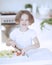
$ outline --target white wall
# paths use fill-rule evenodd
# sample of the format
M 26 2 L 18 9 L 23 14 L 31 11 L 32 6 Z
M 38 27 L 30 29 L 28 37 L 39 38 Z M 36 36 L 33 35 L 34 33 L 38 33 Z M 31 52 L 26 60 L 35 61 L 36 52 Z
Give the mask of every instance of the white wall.
M 0 11 L 17 11 L 21 9 L 24 9 L 24 5 L 27 3 L 36 4 L 40 6 L 43 5 L 44 7 L 47 3 L 47 5 L 50 9 L 51 7 L 52 9 L 51 5 L 52 7 L 52 0 L 0 0 Z M 35 8 L 35 5 L 34 6 Z
M 32 1 L 28 0 L 24 1 L 26 0 L 0 0 L 1 5 L 0 3 L 1 6 L 0 7 L 0 11 L 17 11 L 21 9 L 25 9 L 24 8 L 25 3 L 29 3 L 27 2 L 32 3 L 34 3 Z

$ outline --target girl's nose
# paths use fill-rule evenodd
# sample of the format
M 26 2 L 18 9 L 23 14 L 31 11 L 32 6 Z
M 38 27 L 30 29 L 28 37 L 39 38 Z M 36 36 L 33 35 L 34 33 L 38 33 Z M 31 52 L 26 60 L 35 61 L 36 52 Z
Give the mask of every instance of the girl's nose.
M 26 23 L 25 19 L 23 22 L 24 23 Z

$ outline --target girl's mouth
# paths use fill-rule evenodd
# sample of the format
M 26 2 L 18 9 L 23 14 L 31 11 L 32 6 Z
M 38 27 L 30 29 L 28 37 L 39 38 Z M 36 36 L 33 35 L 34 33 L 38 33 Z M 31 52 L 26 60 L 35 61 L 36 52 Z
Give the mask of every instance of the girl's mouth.
M 24 26 L 26 26 L 26 24 L 21 24 Z

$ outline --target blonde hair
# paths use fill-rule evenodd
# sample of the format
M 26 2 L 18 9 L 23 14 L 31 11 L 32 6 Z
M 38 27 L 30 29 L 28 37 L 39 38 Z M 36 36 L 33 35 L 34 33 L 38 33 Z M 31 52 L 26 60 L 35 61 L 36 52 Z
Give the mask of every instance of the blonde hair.
M 25 10 L 22 10 L 18 12 L 16 16 L 15 21 L 19 24 L 21 16 L 24 14 L 27 14 L 29 16 L 29 20 L 30 26 L 33 22 L 34 24 L 34 17 L 33 16 L 29 11 Z

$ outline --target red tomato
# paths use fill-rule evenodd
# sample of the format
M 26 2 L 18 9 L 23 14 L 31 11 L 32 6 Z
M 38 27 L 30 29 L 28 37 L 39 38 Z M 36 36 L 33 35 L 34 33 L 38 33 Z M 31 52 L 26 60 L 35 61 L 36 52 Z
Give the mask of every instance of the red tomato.
M 17 51 L 16 54 L 18 56 L 20 56 L 22 52 L 21 51 Z

